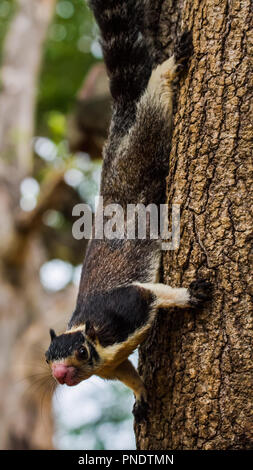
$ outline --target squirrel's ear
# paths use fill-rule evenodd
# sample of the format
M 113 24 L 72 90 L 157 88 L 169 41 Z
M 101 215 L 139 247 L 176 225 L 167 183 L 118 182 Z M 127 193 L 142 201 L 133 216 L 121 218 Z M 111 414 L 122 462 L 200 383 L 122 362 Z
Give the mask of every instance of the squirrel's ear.
M 94 327 L 95 326 L 91 325 L 90 321 L 87 321 L 86 324 L 85 332 L 87 336 L 92 340 L 90 341 L 94 341 L 96 336 L 96 332 Z
M 53 341 L 53 340 L 56 336 L 56 334 L 54 330 L 52 329 L 50 329 L 50 333 L 51 341 Z

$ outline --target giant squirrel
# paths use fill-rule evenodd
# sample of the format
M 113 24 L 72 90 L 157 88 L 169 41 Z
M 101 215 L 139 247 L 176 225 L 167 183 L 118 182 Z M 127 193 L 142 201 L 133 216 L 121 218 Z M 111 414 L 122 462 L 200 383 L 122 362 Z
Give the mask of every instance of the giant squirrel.
M 182 287 L 174 288 L 158 282 L 161 251 L 159 241 L 148 238 L 144 240 L 114 240 L 93 238 L 89 243 L 83 266 L 76 308 L 64 333 L 58 336 L 50 329 L 51 341 L 46 357 L 56 381 L 72 386 L 95 374 L 105 379 L 118 379 L 133 390 L 136 400 L 134 411 L 136 419 L 143 419 L 148 406 L 145 385 L 128 357 L 146 337 L 160 308 L 177 307 L 198 307 L 210 297 L 211 284 L 203 280 L 194 281 L 188 288 Z M 173 102 L 173 81 L 184 68 L 192 51 L 191 33 L 183 33 L 178 42 L 173 56 L 161 63 L 155 61 L 150 51 L 150 39 L 143 34 L 144 2 L 132 0 L 89 0 L 100 29 L 103 54 L 108 73 L 113 104 L 112 118 L 107 142 L 104 148 L 101 186 L 100 191 L 104 204 L 117 203 L 125 210 L 128 204 L 160 204 L 165 198 L 165 180 L 169 158 Z

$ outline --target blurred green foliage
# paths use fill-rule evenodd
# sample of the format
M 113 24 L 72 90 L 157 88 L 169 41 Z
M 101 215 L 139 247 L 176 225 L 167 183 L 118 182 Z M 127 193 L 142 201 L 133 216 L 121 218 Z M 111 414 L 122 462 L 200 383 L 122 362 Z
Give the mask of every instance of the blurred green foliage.
M 57 388 L 54 400 L 55 404 L 54 408 L 56 421 L 56 428 L 55 437 L 62 449 L 94 449 L 98 450 L 119 449 L 135 449 L 135 443 L 132 418 L 130 411 L 133 405 L 134 399 L 132 394 L 129 389 L 119 382 L 103 382 L 100 378 L 94 377 L 87 381 L 80 384 L 74 392 L 74 403 L 72 404 L 69 399 L 71 391 Z M 64 413 L 62 411 L 62 405 L 64 399 L 65 404 Z M 79 412 L 77 414 L 76 403 L 80 406 Z M 136 362 L 136 354 L 132 361 Z M 68 418 L 71 414 L 72 419 Z
M 76 94 L 82 83 L 91 65 L 97 61 L 99 57 L 99 49 L 97 45 L 97 30 L 91 11 L 84 0 L 58 0 L 53 21 L 49 28 L 48 35 L 44 50 L 44 56 L 39 86 L 37 110 L 37 119 L 38 129 L 43 131 L 48 120 L 52 119 L 52 110 L 60 112 L 64 114 L 70 110 L 75 100 Z M 93 48 L 96 55 L 97 52 L 98 57 L 94 57 Z M 59 113 L 58 115 L 58 125 L 59 123 Z
M 54 17 L 48 31 L 47 39 L 45 43 L 39 84 L 38 89 L 36 123 L 37 133 L 44 134 L 52 129 L 52 118 L 55 121 L 53 127 L 60 125 L 60 113 L 65 114 L 69 112 L 75 101 L 76 95 L 90 67 L 101 58 L 101 54 L 98 42 L 98 31 L 92 13 L 85 0 L 57 0 Z M 3 43 L 11 19 L 17 5 L 16 0 L 0 0 L 0 63 L 2 59 Z M 55 112 L 58 113 L 58 123 L 56 123 Z

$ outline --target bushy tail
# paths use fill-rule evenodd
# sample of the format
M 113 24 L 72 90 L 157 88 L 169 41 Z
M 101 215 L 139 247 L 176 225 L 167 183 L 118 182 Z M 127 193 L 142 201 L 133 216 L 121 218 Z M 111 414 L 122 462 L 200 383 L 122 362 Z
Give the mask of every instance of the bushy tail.
M 140 2 L 133 0 L 90 0 L 90 5 L 93 11 L 101 32 L 101 43 L 105 61 L 110 81 L 110 87 L 112 96 L 115 101 L 120 104 L 126 104 L 130 101 L 136 102 L 145 88 L 151 72 L 151 61 L 149 55 L 147 46 L 143 37 L 140 33 Z

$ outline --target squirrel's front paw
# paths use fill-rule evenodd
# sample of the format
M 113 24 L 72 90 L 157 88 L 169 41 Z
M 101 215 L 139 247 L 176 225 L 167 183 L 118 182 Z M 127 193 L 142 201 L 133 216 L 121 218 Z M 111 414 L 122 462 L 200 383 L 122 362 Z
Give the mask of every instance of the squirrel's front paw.
M 211 283 L 205 280 L 199 279 L 200 280 L 193 281 L 188 288 L 190 297 L 189 304 L 194 307 L 198 307 L 200 306 L 205 302 L 211 299 L 212 297 L 212 293 L 213 287 Z
M 142 421 L 146 420 L 149 407 L 147 400 L 142 396 L 141 395 L 140 399 L 136 400 L 135 405 L 134 403 L 133 412 L 132 410 L 135 420 L 135 421 L 137 424 L 141 422 Z

